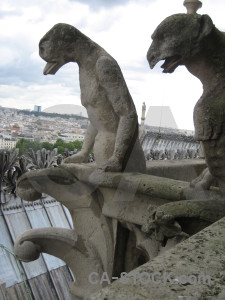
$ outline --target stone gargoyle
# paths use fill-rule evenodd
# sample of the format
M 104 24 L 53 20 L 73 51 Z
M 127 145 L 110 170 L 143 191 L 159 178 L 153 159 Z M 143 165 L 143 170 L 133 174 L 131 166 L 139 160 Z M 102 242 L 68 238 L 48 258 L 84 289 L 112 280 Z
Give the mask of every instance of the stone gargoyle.
M 49 31 L 45 35 L 41 40 L 39 46 L 39 54 L 47 63 L 44 70 L 44 74 L 54 74 L 65 64 L 69 62 L 76 62 L 79 67 L 79 73 L 81 96 L 81 103 L 87 110 L 90 124 L 87 130 L 82 149 L 79 153 L 65 159 L 64 163 L 80 163 L 87 162 L 88 156 L 92 149 L 94 149 L 96 163 L 98 167 L 106 171 L 128 171 L 145 172 L 145 160 L 138 136 L 138 120 L 136 110 L 122 73 L 118 64 L 113 57 L 109 55 L 106 51 L 74 27 L 67 24 L 60 23 L 56 25 Z
M 162 66 L 164 73 L 172 73 L 180 65 L 184 65 L 190 73 L 199 78 L 203 85 L 204 90 L 194 109 L 195 139 L 202 142 L 204 148 L 206 161 L 208 168 L 197 178 L 191 184 L 194 188 L 209 189 L 215 178 L 222 193 L 225 192 L 225 95 L 225 34 L 217 29 L 208 15 L 188 14 L 175 14 L 165 19 L 156 29 L 152 35 L 153 40 L 147 54 L 147 59 L 152 69 L 160 60 L 166 60 Z
M 68 230 L 60 228 L 38 229 L 25 232 L 17 241 L 15 247 L 18 257 L 27 261 L 37 258 L 40 252 L 47 252 L 62 258 L 70 267 L 76 279 L 72 292 L 76 299 L 100 288 L 100 284 L 94 285 L 88 281 L 88 276 L 93 272 L 97 272 L 101 276 L 105 271 L 110 278 L 123 271 L 124 256 L 119 253 L 125 249 L 123 226 L 115 219 L 109 218 L 101 213 L 104 202 L 103 191 L 99 192 L 97 186 L 90 183 L 89 174 L 83 183 L 81 179 L 83 170 L 80 164 L 87 162 L 89 154 L 93 148 L 97 168 L 92 168 L 91 177 L 96 180 L 106 172 L 133 172 L 146 173 L 145 157 L 139 141 L 138 132 L 138 119 L 134 104 L 119 66 L 113 57 L 109 55 L 106 51 L 74 27 L 67 24 L 57 24 L 40 39 L 39 54 L 47 63 L 44 69 L 44 74 L 55 74 L 65 63 L 74 62 L 78 64 L 82 105 L 86 107 L 90 122 L 81 151 L 74 155 L 65 159 L 61 168 L 49 170 L 31 172 L 21 177 L 17 184 L 17 192 L 24 200 L 33 201 L 38 200 L 43 192 L 47 193 L 65 205 L 70 211 L 75 229 Z M 136 190 L 132 187 L 128 195 L 132 200 Z M 109 194 L 106 199 L 114 198 Z M 123 199 L 126 204 L 130 201 Z M 117 255 L 120 259 L 114 259 Z
M 151 69 L 161 60 L 165 60 L 161 67 L 164 73 L 173 73 L 179 65 L 184 65 L 190 73 L 199 78 L 203 85 L 203 92 L 194 109 L 195 140 L 202 141 L 204 149 L 207 167 L 198 177 L 191 182 L 191 188 L 186 191 L 188 195 L 187 199 L 197 199 L 190 202 L 182 201 L 179 203 L 177 208 L 172 208 L 170 204 L 161 207 L 156 211 L 154 219 L 151 224 L 152 227 L 163 228 L 170 226 L 172 220 L 184 218 L 195 214 L 198 220 L 204 215 L 203 210 L 209 215 L 220 211 L 224 213 L 222 208 L 224 203 L 225 181 L 225 95 L 225 34 L 217 29 L 208 15 L 188 14 L 175 14 L 162 21 L 152 35 L 152 43 L 147 53 L 147 59 Z M 214 194 L 214 190 L 212 190 L 212 195 L 207 191 L 211 186 L 215 181 L 219 186 L 219 194 Z M 209 204 L 214 201 L 214 205 L 209 208 Z M 173 229 L 178 231 L 179 226 Z M 193 208 L 190 210 L 189 205 Z M 201 212 L 197 208 L 201 208 Z

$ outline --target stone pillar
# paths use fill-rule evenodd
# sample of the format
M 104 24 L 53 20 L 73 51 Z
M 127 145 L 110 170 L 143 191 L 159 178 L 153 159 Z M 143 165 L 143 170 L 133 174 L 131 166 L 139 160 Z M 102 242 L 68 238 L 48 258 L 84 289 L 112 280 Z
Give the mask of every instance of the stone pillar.
M 146 110 L 146 106 L 145 102 L 143 102 L 142 109 L 141 125 L 141 127 L 144 127 L 145 117 Z
M 198 0 L 185 0 L 183 4 L 186 7 L 188 15 L 189 14 L 193 14 L 197 13 L 197 10 L 202 7 L 202 2 Z
M 139 136 L 141 142 L 144 136 L 145 130 L 144 125 L 145 121 L 146 105 L 144 101 L 142 105 L 142 110 L 141 123 L 139 131 Z

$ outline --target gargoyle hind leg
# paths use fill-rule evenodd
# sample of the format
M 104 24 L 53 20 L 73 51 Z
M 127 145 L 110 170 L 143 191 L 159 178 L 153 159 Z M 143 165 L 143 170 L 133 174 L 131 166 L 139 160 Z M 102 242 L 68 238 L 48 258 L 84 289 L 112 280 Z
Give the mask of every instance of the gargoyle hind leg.
M 225 193 L 225 136 L 222 132 L 220 136 L 218 139 L 212 140 L 208 140 L 203 142 L 205 152 L 206 162 L 210 173 L 213 178 L 213 180 L 216 180 L 219 185 L 220 192 Z
M 215 180 L 218 182 L 220 191 L 225 194 L 225 138 L 224 134 L 220 134 L 222 135 L 217 139 L 213 140 L 209 140 L 203 141 L 204 150 L 205 154 L 205 157 L 208 168 L 205 169 L 200 176 L 191 182 L 191 186 L 197 188 L 199 188 L 205 190 L 209 189 L 212 184 Z
M 190 186 L 194 188 L 205 190 L 208 190 L 212 184 L 214 180 L 214 178 L 210 172 L 208 168 L 205 168 L 202 173 L 196 178 L 192 181 L 191 180 Z

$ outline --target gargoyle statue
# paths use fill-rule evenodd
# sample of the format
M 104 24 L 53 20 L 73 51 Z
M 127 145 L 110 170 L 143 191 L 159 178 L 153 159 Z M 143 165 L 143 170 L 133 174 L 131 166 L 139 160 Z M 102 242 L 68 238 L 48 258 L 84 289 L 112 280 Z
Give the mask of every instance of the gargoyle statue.
M 185 65 L 189 72 L 201 80 L 203 87 L 203 94 L 195 106 L 194 111 L 195 139 L 203 142 L 206 161 L 208 168 L 197 178 L 191 184 L 194 188 L 209 189 L 214 179 L 217 180 L 221 193 L 225 192 L 225 34 L 217 29 L 208 15 L 176 14 L 167 18 L 157 27 L 152 36 L 153 41 L 147 53 L 147 59 L 152 69 L 160 60 L 165 60 L 162 66 L 164 73 L 172 73 L 180 65 Z
M 39 54 L 47 63 L 43 74 L 54 74 L 65 64 L 69 62 L 76 62 L 79 67 L 79 74 L 82 106 L 86 107 L 90 123 L 85 138 L 82 149 L 79 153 L 65 159 L 64 163 L 80 163 L 87 162 L 89 153 L 94 147 L 94 151 L 97 167 L 105 171 L 135 171 L 145 173 L 145 160 L 138 136 L 138 122 L 136 110 L 122 73 L 118 64 L 106 51 L 74 27 L 67 24 L 59 23 L 49 30 L 41 40 L 39 46 Z

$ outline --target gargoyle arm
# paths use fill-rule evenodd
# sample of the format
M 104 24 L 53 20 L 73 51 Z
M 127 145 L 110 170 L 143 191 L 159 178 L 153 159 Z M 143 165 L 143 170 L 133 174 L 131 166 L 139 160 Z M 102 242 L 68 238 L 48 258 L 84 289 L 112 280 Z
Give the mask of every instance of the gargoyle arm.
M 91 123 L 90 123 L 88 127 L 86 132 L 84 141 L 81 150 L 83 155 L 87 158 L 93 148 L 96 135 L 97 135 L 97 132 L 96 127 L 95 129 Z

